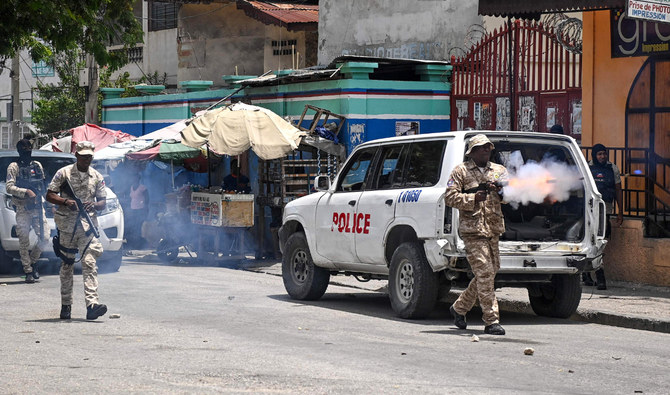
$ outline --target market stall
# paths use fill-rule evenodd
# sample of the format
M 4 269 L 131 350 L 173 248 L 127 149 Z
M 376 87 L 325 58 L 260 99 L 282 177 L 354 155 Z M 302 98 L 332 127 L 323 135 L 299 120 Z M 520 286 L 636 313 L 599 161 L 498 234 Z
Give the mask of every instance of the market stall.
M 281 214 L 284 206 L 288 201 L 310 193 L 313 177 L 320 174 L 335 175 L 338 163 L 345 159 L 345 148 L 337 142 L 337 134 L 343 125 L 345 118 L 326 110 L 311 106 L 307 106 L 300 121 L 304 120 L 307 109 L 316 112 L 308 128 L 294 125 L 267 109 L 242 103 L 236 103 L 230 106 L 209 111 L 198 117 L 182 131 L 182 143 L 194 147 L 207 146 L 209 150 L 228 155 L 238 155 L 250 149 L 260 158 L 259 167 L 257 195 L 246 197 L 251 204 L 256 203 L 258 208 L 257 223 L 255 229 L 256 258 L 279 254 L 275 244 L 273 254 L 266 253 L 268 224 L 272 240 L 276 239 L 276 230 L 281 223 Z M 266 213 L 270 213 L 271 219 L 270 223 L 266 223 Z M 329 117 L 332 122 L 327 124 Z

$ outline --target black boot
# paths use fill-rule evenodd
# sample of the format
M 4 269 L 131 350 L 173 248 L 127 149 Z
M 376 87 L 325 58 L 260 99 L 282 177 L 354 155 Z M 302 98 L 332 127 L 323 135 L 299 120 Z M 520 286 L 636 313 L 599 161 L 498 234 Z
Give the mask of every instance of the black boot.
M 33 272 L 32 270 L 33 277 L 35 280 L 39 279 L 38 265 L 37 262 L 32 265 Z
M 593 286 L 594 284 L 594 283 L 591 276 L 589 272 L 583 272 L 582 275 L 582 280 L 584 285 L 589 286 Z
M 87 307 L 87 312 L 86 319 L 89 320 L 94 320 L 103 315 L 107 312 L 107 306 L 103 304 L 94 304 Z
M 600 290 L 605 290 L 607 289 L 605 276 L 603 268 L 599 268 L 595 273 L 596 275 L 596 279 L 597 289 Z
M 33 273 L 27 273 L 25 276 L 25 283 L 31 284 L 36 282 L 33 276 Z
M 450 308 L 450 312 L 452 316 L 454 319 L 454 325 L 460 329 L 466 329 L 467 327 L 466 317 L 457 313 L 452 305 Z
M 62 305 L 60 315 L 60 319 L 66 320 L 71 318 L 71 305 Z

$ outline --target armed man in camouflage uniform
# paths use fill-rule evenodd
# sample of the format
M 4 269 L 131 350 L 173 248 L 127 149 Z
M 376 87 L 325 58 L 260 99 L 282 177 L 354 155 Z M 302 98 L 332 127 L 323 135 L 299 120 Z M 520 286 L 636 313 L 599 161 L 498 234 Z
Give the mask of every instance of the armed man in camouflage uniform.
M 88 320 L 94 320 L 106 313 L 107 307 L 103 304 L 99 304 L 97 291 L 98 285 L 96 260 L 103 252 L 102 246 L 98 239 L 93 235 L 92 230 L 87 221 L 82 218 L 72 192 L 81 200 L 93 223 L 97 227 L 97 219 L 95 212 L 105 209 L 106 202 L 106 194 L 103 176 L 97 171 L 90 167 L 95 149 L 94 143 L 85 140 L 76 145 L 76 163 L 62 168 L 57 172 L 48 187 L 47 200 L 59 207 L 54 216 L 58 231 L 58 242 L 54 241 L 54 248 L 58 248 L 63 255 L 63 261 L 60 272 L 62 308 L 60 314 L 60 319 L 70 319 L 73 296 L 73 275 L 75 254 L 79 252 L 81 259 Z M 72 191 L 68 190 L 66 180 L 71 184 Z
M 19 160 L 10 164 L 7 169 L 6 182 L 6 191 L 12 195 L 12 203 L 16 209 L 16 230 L 19 241 L 20 256 L 25 276 L 25 283 L 34 283 L 39 277 L 37 262 L 41 254 L 43 246 L 48 242 L 50 233 L 42 202 L 45 178 L 43 167 L 38 161 L 32 161 L 32 143 L 25 137 L 17 143 L 16 148 L 19 155 Z M 39 238 L 32 251 L 30 251 L 30 234 L 31 226 Z
M 478 297 L 483 313 L 483 320 L 485 324 L 485 334 L 504 335 L 505 331 L 499 323 L 499 310 L 494 288 L 495 276 L 500 267 L 500 262 L 498 245 L 499 237 L 505 229 L 501 205 L 502 199 L 500 193 L 501 187 L 495 183 L 507 180 L 507 171 L 504 166 L 489 162 L 493 145 L 485 135 L 479 134 L 470 139 L 466 155 L 470 158 L 465 162 L 455 167 L 449 179 L 445 197 L 446 204 L 459 210 L 460 215 L 459 234 L 464 242 L 467 258 L 474 275 L 467 288 L 450 308 L 456 326 L 464 330 L 467 326 L 465 315 L 472 309 Z M 481 185 L 485 186 L 484 190 L 471 191 Z

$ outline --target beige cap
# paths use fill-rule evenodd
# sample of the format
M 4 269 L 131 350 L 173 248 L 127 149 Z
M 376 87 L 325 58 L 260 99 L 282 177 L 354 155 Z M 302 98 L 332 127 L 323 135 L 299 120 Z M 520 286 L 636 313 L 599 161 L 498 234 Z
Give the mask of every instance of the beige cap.
M 95 146 L 92 142 L 88 141 L 82 141 L 78 143 L 77 144 L 75 149 L 77 154 L 82 155 L 94 155 L 95 147 Z
M 492 149 L 495 148 L 493 144 L 488 138 L 486 135 L 482 134 L 477 134 L 470 139 L 468 144 L 468 148 L 466 154 L 468 156 L 471 152 L 473 147 L 485 145 L 490 144 Z

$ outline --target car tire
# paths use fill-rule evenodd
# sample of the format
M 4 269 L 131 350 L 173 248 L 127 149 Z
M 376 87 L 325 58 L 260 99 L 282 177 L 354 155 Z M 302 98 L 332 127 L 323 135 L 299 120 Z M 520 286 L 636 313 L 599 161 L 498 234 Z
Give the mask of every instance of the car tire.
M 571 275 L 553 275 L 551 283 L 534 285 L 528 288 L 530 304 L 533 310 L 538 316 L 542 316 L 560 318 L 568 318 L 576 311 L 581 299 L 582 290 L 580 282 L 581 278 L 579 274 Z
M 114 251 L 112 252 L 104 252 L 102 256 L 99 259 L 98 265 L 101 272 L 106 273 L 118 272 L 121 266 L 122 262 L 122 251 Z
M 439 289 L 439 277 L 431 268 L 420 244 L 416 242 L 406 242 L 397 247 L 391 259 L 389 278 L 389 296 L 392 307 L 396 314 L 402 318 L 411 319 L 417 319 L 424 318 L 432 312 L 436 303 Z
M 285 288 L 291 298 L 299 300 L 317 300 L 322 297 L 328 286 L 330 278 L 329 271 L 314 265 L 306 238 L 304 233 L 299 232 L 291 235 L 286 242 L 282 262 L 282 276 Z
M 174 241 L 169 240 L 164 238 L 159 241 L 156 249 L 157 255 L 161 261 L 168 263 L 172 262 L 177 259 L 179 252 L 179 248 Z

